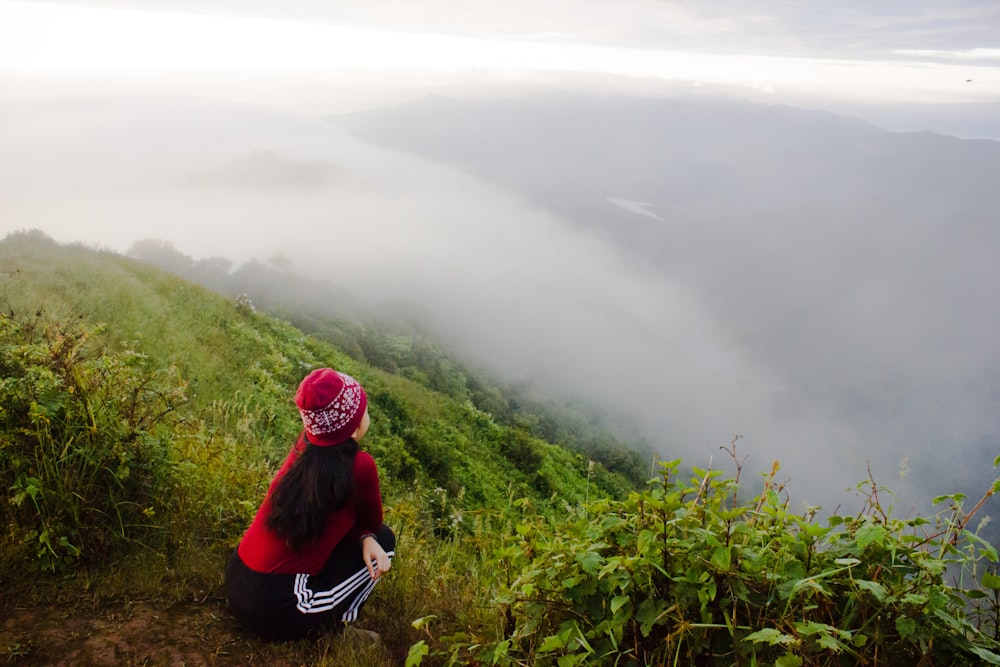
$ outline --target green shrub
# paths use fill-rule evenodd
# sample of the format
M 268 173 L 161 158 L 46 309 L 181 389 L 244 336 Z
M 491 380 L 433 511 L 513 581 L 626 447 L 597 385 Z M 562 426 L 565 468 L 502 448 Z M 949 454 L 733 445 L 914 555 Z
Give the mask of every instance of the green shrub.
M 544 459 L 539 446 L 527 432 L 517 428 L 512 428 L 507 430 L 507 437 L 500 441 L 499 450 L 513 465 L 523 472 L 528 473 L 537 472 Z
M 168 460 L 169 428 L 174 408 L 185 401 L 184 386 L 170 371 L 151 372 L 141 354 L 128 350 L 114 352 L 89 345 L 91 333 L 71 318 L 50 319 L 40 311 L 33 316 L 0 315 L 0 474 L 9 491 L 1 510 L 13 541 L 32 551 L 42 569 L 54 570 L 76 559 L 95 560 L 103 558 L 121 545 L 141 538 L 152 525 L 149 518 L 163 511 L 158 491 L 171 472 Z
M 738 479 L 721 479 L 718 471 L 701 471 L 686 485 L 675 481 L 680 461 L 662 464 L 662 478 L 624 500 L 601 500 L 585 504 L 560 523 L 526 518 L 516 526 L 522 544 L 499 548 L 490 556 L 494 569 L 515 572 L 508 586 L 500 582 L 494 599 L 497 617 L 508 619 L 504 633 L 491 641 L 464 644 L 430 636 L 412 649 L 410 662 L 417 665 L 425 655 L 447 656 L 450 663 L 481 661 L 488 664 L 764 665 L 787 667 L 810 665 L 999 664 L 995 605 L 1000 578 L 977 570 L 984 560 L 996 564 L 997 552 L 966 527 L 975 511 L 963 512 L 960 495 L 941 498 L 952 505 L 932 519 L 894 520 L 882 506 L 874 481 L 859 486 L 868 501 L 856 516 L 831 516 L 824 524 L 815 519 L 816 507 L 800 515 L 788 510 L 788 499 L 775 484 L 776 463 L 759 497 L 740 503 Z M 948 577 L 963 577 L 973 582 L 956 585 L 945 583 Z M 989 632 L 979 626 L 982 620 L 994 623 Z

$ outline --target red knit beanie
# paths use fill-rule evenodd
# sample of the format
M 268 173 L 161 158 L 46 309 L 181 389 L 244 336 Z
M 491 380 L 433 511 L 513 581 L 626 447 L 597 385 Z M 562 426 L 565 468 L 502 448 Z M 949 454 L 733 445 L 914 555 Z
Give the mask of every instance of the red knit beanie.
M 295 402 L 301 414 L 304 427 L 310 442 L 319 446 L 331 446 L 347 441 L 360 425 L 367 406 L 367 398 L 363 389 L 357 381 L 349 375 L 335 371 L 330 368 L 322 368 L 313 371 L 302 381 L 295 395 Z

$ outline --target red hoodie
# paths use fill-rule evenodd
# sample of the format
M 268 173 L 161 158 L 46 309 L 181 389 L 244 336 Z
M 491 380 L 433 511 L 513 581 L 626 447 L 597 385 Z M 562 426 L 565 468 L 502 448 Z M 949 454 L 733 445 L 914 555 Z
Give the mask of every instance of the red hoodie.
M 367 452 L 359 450 L 354 458 L 353 475 L 354 491 L 342 508 L 332 511 L 320 539 L 295 552 L 265 524 L 271 508 L 270 496 L 276 485 L 306 445 L 301 435 L 270 485 L 268 492 L 254 519 L 238 546 L 239 556 L 248 568 L 261 573 L 292 574 L 316 574 L 321 571 L 334 548 L 345 538 L 356 540 L 365 532 L 377 532 L 383 522 L 383 510 L 377 470 L 374 460 Z

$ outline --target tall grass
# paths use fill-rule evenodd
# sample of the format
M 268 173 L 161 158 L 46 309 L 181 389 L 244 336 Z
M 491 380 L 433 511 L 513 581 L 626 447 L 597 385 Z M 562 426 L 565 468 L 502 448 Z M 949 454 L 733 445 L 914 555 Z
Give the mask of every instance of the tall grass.
M 0 314 L 0 394 L 3 456 L 0 460 L 0 473 L 9 483 L 10 495 L 3 514 L 18 546 L 32 552 L 43 569 L 52 570 L 77 558 L 97 561 L 130 542 L 141 543 L 158 526 L 150 519 L 164 508 L 164 484 L 168 466 L 168 441 L 173 412 L 184 402 L 184 388 L 169 369 L 160 373 L 144 367 L 145 357 L 128 349 L 115 355 L 86 353 L 90 332 L 72 322 L 49 321 L 40 311 L 22 318 Z

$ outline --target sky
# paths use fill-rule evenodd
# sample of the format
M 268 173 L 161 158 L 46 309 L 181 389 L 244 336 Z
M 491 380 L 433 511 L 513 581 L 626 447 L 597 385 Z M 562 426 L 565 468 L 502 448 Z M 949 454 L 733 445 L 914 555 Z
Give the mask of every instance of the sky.
M 725 88 L 736 87 L 781 99 L 842 98 L 868 102 L 968 103 L 1000 100 L 1000 6 L 992 2 L 822 2 L 805 4 L 783 1 L 749 3 L 724 0 L 673 3 L 664 0 L 505 2 L 438 0 L 417 3 L 398 0 L 326 3 L 315 0 L 246 2 L 175 0 L 100 0 L 56 3 L 0 1 L 0 72 L 28 78 L 34 84 L 104 76 L 178 85 L 177 78 L 230 74 L 234 77 L 352 72 L 392 81 L 393 75 L 472 83 L 484 76 L 513 79 L 549 74 L 601 75 Z M 32 90 L 22 78 L 22 95 Z
M 817 287 L 841 310 L 807 322 L 776 291 L 769 302 L 791 326 L 829 328 L 831 340 L 802 337 L 792 350 L 804 363 L 774 361 L 737 332 L 752 323 L 764 332 L 777 321 L 749 308 L 760 321 L 730 323 L 691 285 L 649 266 L 511 188 L 437 162 L 364 143 L 328 122 L 325 116 L 407 103 L 432 94 L 493 100 L 541 91 L 581 91 L 679 99 L 689 95 L 847 112 L 894 129 L 935 130 L 1000 139 L 1000 2 L 770 2 L 625 0 L 404 1 L 150 0 L 0 2 L 0 234 L 37 227 L 60 241 L 79 241 L 123 252 L 139 239 L 161 237 L 196 259 L 222 255 L 236 262 L 281 254 L 377 304 L 405 298 L 454 328 L 455 345 L 501 360 L 508 377 L 558 377 L 560 387 L 587 387 L 590 397 L 641 410 L 653 442 L 668 439 L 700 465 L 739 432 L 766 470 L 772 457 L 788 459 L 805 489 L 822 488 L 824 474 L 837 472 L 837 486 L 856 481 L 873 437 L 902 443 L 915 435 L 931 440 L 960 432 L 965 441 L 981 441 L 989 395 L 950 407 L 949 420 L 933 422 L 922 401 L 941 377 L 959 389 L 979 377 L 992 342 L 976 339 L 954 365 L 922 354 L 945 336 L 929 307 L 886 311 L 881 300 L 915 275 L 909 272 L 865 290 L 858 275 L 832 275 Z M 903 414 L 915 421 L 877 421 L 879 401 L 894 401 L 888 390 L 875 396 L 871 429 L 845 422 L 832 402 L 807 401 L 802 385 L 852 387 L 884 372 L 893 391 L 915 377 L 926 386 Z M 828 229 L 802 249 L 789 221 L 779 219 L 754 248 L 791 261 L 796 270 L 839 265 L 835 251 L 816 262 L 807 254 L 851 245 Z M 941 272 L 990 271 L 990 244 L 928 233 L 903 240 L 907 258 L 953 253 Z M 760 282 L 795 295 L 816 284 L 790 281 L 753 256 L 709 248 L 686 262 L 738 282 L 727 266 L 761 271 Z M 636 210 L 635 218 L 661 224 L 685 206 L 616 190 L 598 193 L 601 205 Z M 931 332 L 910 349 L 887 333 L 905 326 Z M 866 324 L 891 312 L 909 316 L 873 333 Z M 880 471 L 895 471 L 906 455 L 895 450 L 880 458 Z M 811 352 L 817 339 L 840 353 L 835 359 Z M 955 289 L 942 288 L 936 302 L 955 301 Z M 629 394 L 640 387 L 646 397 L 641 406 Z M 994 322 L 992 310 L 969 322 Z M 897 242 L 888 233 L 878 248 Z

